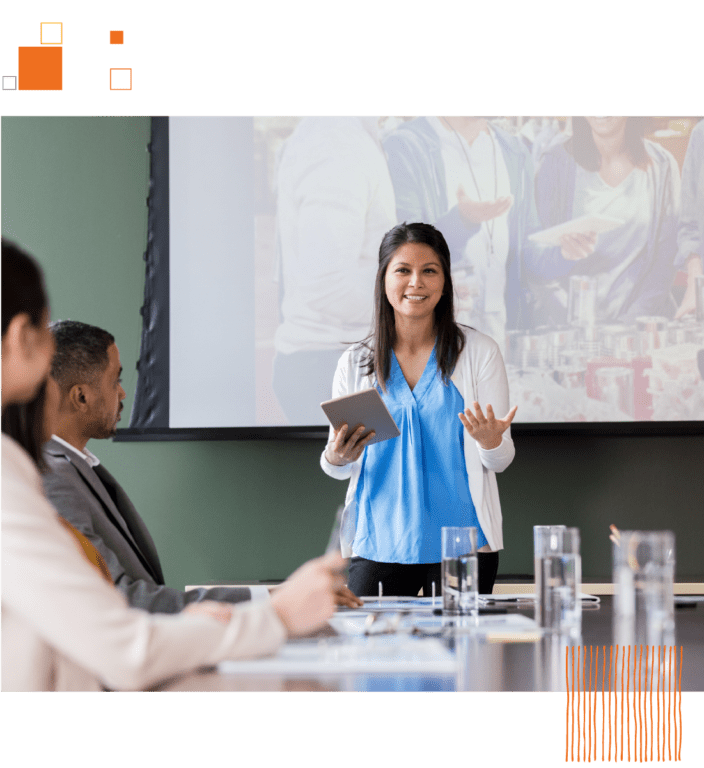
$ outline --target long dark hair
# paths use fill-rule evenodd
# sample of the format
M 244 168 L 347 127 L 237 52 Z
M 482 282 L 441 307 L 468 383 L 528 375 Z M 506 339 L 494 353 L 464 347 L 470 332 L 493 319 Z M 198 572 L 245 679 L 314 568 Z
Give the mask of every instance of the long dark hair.
M 601 159 L 594 139 L 591 127 L 585 117 L 572 117 L 572 137 L 566 146 L 578 163 L 588 171 L 599 171 Z M 635 166 L 644 169 L 651 163 L 645 147 L 644 137 L 650 126 L 650 119 L 646 117 L 626 117 L 624 141 L 624 148 Z
M 465 335 L 454 320 L 454 291 L 451 273 L 451 258 L 449 248 L 442 233 L 430 224 L 405 222 L 394 227 L 385 234 L 379 249 L 379 263 L 375 285 L 375 296 L 374 319 L 372 333 L 360 344 L 369 351 L 360 362 L 366 375 L 375 375 L 384 392 L 390 375 L 391 354 L 396 338 L 394 311 L 386 296 L 385 281 L 388 266 L 397 250 L 406 243 L 417 243 L 429 246 L 439 258 L 443 272 L 444 280 L 443 294 L 435 308 L 436 348 L 437 365 L 443 380 L 447 384 L 465 344 Z
M 44 433 L 44 408 L 46 392 L 46 382 L 44 382 L 33 400 L 26 403 L 15 403 L 7 405 L 2 411 L 2 432 L 11 437 L 25 449 L 33 459 L 40 471 L 45 471 L 47 467 L 42 455 L 41 448 L 47 437 Z
M 3 337 L 12 319 L 18 314 L 27 313 L 33 325 L 37 326 L 41 324 L 48 302 L 42 270 L 33 258 L 7 239 L 2 238 L 2 287 L 1 291 L 2 307 L 2 335 Z
M 38 326 L 43 322 L 48 303 L 42 270 L 34 259 L 8 240 L 2 237 L 2 335 L 4 336 L 13 318 L 22 313 L 28 314 L 33 325 Z M 41 454 L 41 447 L 44 440 L 44 404 L 46 383 L 44 383 L 33 400 L 27 403 L 8 404 L 2 411 L 2 431 L 20 444 L 30 455 L 41 470 L 44 466 Z

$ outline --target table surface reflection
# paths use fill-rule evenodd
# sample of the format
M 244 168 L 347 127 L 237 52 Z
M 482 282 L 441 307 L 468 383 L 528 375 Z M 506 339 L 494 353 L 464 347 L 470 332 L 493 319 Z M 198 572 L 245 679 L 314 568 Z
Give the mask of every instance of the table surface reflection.
M 457 666 L 455 673 L 429 674 L 425 673 L 405 674 L 378 673 L 282 674 L 230 673 L 211 669 L 201 671 L 168 681 L 155 690 L 173 691 L 403 691 L 565 691 L 567 683 L 565 649 L 570 645 L 587 649 L 595 654 L 597 645 L 603 662 L 604 647 L 608 655 L 612 641 L 613 596 L 602 596 L 600 605 L 583 607 L 581 636 L 570 640 L 546 634 L 533 641 L 504 641 L 488 640 L 486 636 L 463 632 L 442 640 L 456 656 Z M 681 691 L 704 691 L 704 603 L 675 610 L 676 645 L 683 648 L 682 659 Z M 534 609 L 531 605 L 508 609 L 534 618 Z M 320 638 L 314 638 L 303 642 L 320 643 Z

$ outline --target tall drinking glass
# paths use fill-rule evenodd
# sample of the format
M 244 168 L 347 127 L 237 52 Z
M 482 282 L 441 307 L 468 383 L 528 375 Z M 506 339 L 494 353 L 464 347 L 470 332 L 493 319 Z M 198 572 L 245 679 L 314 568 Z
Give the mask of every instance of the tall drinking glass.
M 461 615 L 478 614 L 478 582 L 477 527 L 443 527 L 441 532 L 442 538 L 442 577 L 443 613 L 450 615 Z
M 669 531 L 621 531 L 618 543 L 613 545 L 614 614 L 614 641 L 620 645 L 668 646 L 674 644 L 674 597 L 675 541 L 674 534 Z
M 581 634 L 581 562 L 579 529 L 562 526 L 535 526 L 534 531 L 535 565 L 536 571 L 536 596 L 537 604 L 536 617 L 540 626 L 551 631 L 576 636 Z

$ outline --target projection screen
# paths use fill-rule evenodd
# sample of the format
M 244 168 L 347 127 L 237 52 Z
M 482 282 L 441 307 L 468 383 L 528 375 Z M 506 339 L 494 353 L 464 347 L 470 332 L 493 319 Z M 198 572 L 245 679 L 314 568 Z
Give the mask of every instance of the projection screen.
M 329 397 L 340 352 L 370 335 L 379 244 L 384 233 L 398 222 L 425 221 L 440 229 L 450 245 L 457 321 L 494 337 L 504 354 L 512 403 L 519 406 L 513 429 L 587 428 L 610 431 L 702 431 L 704 416 L 704 281 L 703 272 L 704 124 L 699 118 L 411 117 L 184 117 L 153 118 L 151 185 L 143 331 L 138 386 L 127 439 L 323 434 L 327 424 L 319 403 Z M 614 136 L 621 137 L 616 161 L 607 153 Z

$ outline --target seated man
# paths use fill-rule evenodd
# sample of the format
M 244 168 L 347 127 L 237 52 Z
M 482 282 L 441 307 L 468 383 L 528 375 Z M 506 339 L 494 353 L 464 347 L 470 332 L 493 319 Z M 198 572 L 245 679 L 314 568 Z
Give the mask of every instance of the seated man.
M 119 353 L 113 335 L 96 327 L 73 321 L 59 321 L 51 325 L 57 345 L 48 386 L 59 388 L 58 412 L 51 414 L 54 433 L 44 447 L 43 454 L 50 471 L 43 476 L 46 494 L 61 516 L 92 542 L 105 560 L 116 586 L 124 593 L 132 606 L 159 613 L 177 613 L 190 603 L 206 599 L 237 602 L 251 599 L 257 589 L 266 597 L 267 587 L 241 588 L 221 587 L 183 591 L 166 586 L 156 548 L 144 522 L 121 486 L 86 447 L 89 439 L 104 439 L 114 436 L 126 394 L 120 383 L 121 369 Z M 344 586 L 337 593 L 338 603 L 354 607 L 362 603 Z

